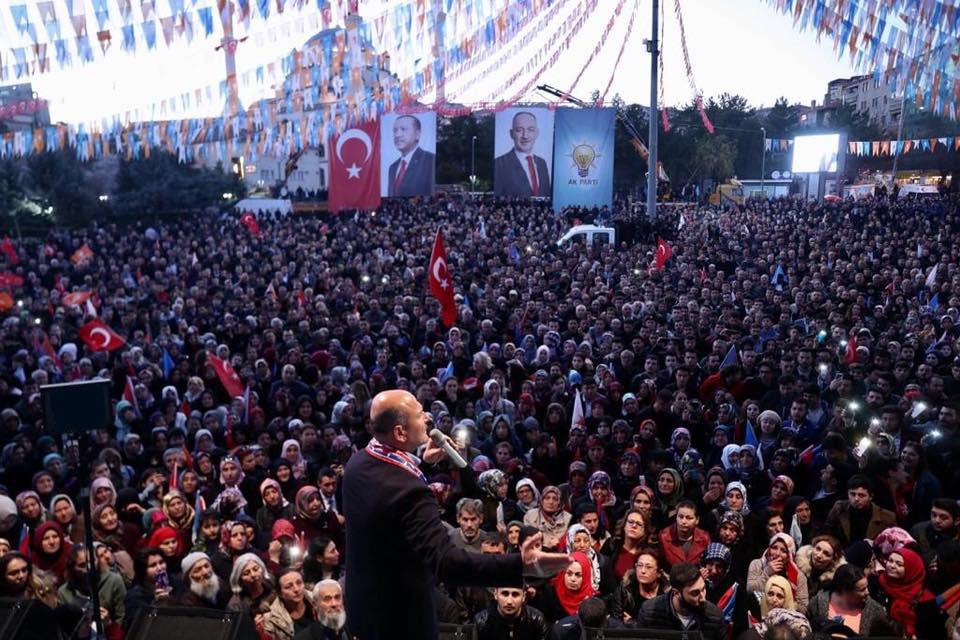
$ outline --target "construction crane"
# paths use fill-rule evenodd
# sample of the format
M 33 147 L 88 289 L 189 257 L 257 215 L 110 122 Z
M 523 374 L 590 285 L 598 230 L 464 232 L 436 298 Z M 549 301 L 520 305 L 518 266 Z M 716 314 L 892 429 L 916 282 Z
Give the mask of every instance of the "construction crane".
M 646 159 L 648 155 L 648 148 L 641 139 L 639 131 L 629 118 L 624 110 L 620 107 L 616 107 L 616 115 L 617 119 L 631 137 L 631 143 L 637 152 L 642 158 Z M 544 84 L 537 86 L 537 90 L 547 93 L 577 106 L 587 108 L 594 106 L 592 104 L 579 99 L 551 85 Z

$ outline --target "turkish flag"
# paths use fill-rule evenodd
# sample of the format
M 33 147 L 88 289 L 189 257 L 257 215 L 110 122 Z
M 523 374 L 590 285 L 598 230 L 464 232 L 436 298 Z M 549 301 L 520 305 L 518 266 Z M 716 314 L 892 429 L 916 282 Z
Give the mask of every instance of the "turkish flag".
M 857 362 L 857 352 L 858 344 L 855 336 L 851 336 L 847 343 L 844 358 L 844 364 L 852 364 Z
M 9 272 L 2 272 L 0 275 L 0 286 L 13 287 L 18 287 L 23 285 L 24 281 L 23 277 L 17 274 Z
M 656 267 L 658 270 L 663 269 L 666 263 L 672 256 L 672 250 L 669 244 L 663 238 L 658 238 L 657 242 Z
M 86 244 L 84 244 L 72 254 L 70 260 L 76 267 L 87 263 L 93 258 L 94 254 L 91 248 Z
M 245 212 L 240 219 L 240 224 L 247 228 L 251 235 L 258 237 L 262 234 L 256 217 L 250 212 Z
M 94 319 L 84 325 L 79 332 L 80 337 L 90 350 L 95 352 L 102 351 L 112 351 L 123 347 L 126 343 L 124 338 L 115 332 L 105 323 L 99 319 Z
M 92 292 L 88 291 L 78 291 L 69 293 L 63 296 L 62 302 L 68 306 L 81 306 L 90 299 Z
M 230 363 L 212 354 L 207 354 L 208 363 L 213 367 L 220 381 L 227 392 L 232 398 L 243 395 L 244 391 L 244 386 L 239 376 Z
M 454 299 L 453 283 L 449 271 L 441 230 L 438 227 L 429 264 L 428 275 L 428 287 L 431 294 L 440 302 L 442 309 L 442 321 L 445 326 L 449 327 L 455 324 L 457 317 L 456 305 Z
M 370 121 L 346 130 L 341 134 L 332 138 L 328 146 L 329 172 L 329 210 L 335 213 L 344 209 L 374 209 L 380 205 L 380 138 L 378 121 Z
M 6 256 L 11 265 L 16 265 L 20 262 L 19 257 L 13 244 L 9 238 L 5 236 L 2 243 L 0 245 L 0 249 Z

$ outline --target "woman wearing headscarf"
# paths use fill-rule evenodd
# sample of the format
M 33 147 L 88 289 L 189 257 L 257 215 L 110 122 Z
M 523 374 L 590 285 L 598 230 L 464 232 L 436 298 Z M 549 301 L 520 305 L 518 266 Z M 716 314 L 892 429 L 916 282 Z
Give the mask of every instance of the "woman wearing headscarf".
M 84 515 L 78 513 L 72 499 L 67 494 L 58 494 L 51 499 L 51 513 L 54 519 L 61 527 L 68 538 L 74 543 L 83 543 L 85 534 L 84 525 Z
M 937 604 L 934 594 L 925 588 L 926 570 L 923 560 L 919 554 L 909 548 L 903 548 L 889 554 L 885 564 L 885 571 L 879 574 L 881 602 L 888 610 L 891 618 L 903 628 L 904 636 L 909 639 L 938 640 L 946 640 L 946 615 Z
M 769 491 L 769 480 L 763 469 L 762 461 L 758 456 L 756 447 L 746 444 L 740 446 L 737 466 L 731 475 L 730 480 L 737 480 L 745 486 L 749 496 L 756 497 L 766 495 Z
M 117 492 L 113 483 L 108 477 L 96 477 L 91 484 L 90 493 L 90 508 L 92 513 L 100 504 L 105 504 L 116 505 Z
M 728 480 L 735 471 L 738 465 L 740 445 L 736 444 L 728 444 L 723 449 L 720 458 L 722 467 L 728 475 Z
M 281 492 L 285 499 L 292 503 L 294 502 L 297 492 L 301 487 L 303 483 L 295 478 L 292 464 L 284 458 L 280 458 L 273 463 L 272 468 L 272 477 L 277 481 L 281 488 Z
M 539 507 L 527 512 L 524 516 L 523 521 L 525 525 L 533 527 L 543 534 L 543 548 L 551 550 L 558 547 L 572 520 L 572 515 L 562 509 L 560 489 L 552 485 L 544 488 L 541 497 Z
M 788 499 L 793 495 L 794 487 L 794 481 L 789 477 L 785 475 L 778 475 L 772 481 L 769 495 L 761 497 L 757 502 L 757 507 L 759 511 L 765 509 L 768 511 L 782 514 Z M 786 519 L 784 521 L 786 525 Z
M 682 427 L 677 427 L 671 435 L 669 451 L 672 453 L 674 460 L 673 466 L 678 469 L 681 467 L 681 461 L 683 456 L 690 447 L 691 443 L 691 435 L 689 429 Z
M 677 505 L 684 496 L 684 486 L 682 476 L 678 470 L 671 468 L 665 468 L 658 473 L 655 492 L 659 505 L 662 520 L 664 523 L 672 521 L 676 514 L 677 509 Z
M 516 434 L 513 427 L 511 418 L 505 414 L 499 414 L 494 419 L 491 433 L 481 444 L 480 449 L 483 454 L 494 460 L 497 446 L 501 443 L 505 442 L 511 445 L 514 454 L 519 455 L 524 451 L 522 444 Z
M 564 571 L 552 578 L 547 588 L 543 590 L 542 597 L 539 603 L 543 613 L 549 622 L 554 622 L 564 617 L 576 615 L 580 605 L 583 601 L 595 595 L 596 591 L 593 587 L 591 563 L 588 557 L 579 551 L 571 554 L 573 560 Z
M 22 524 L 32 533 L 41 523 L 45 521 L 47 515 L 40 497 L 35 491 L 27 490 L 19 493 L 16 497 L 16 505 Z
M 192 537 L 195 515 L 194 508 L 189 505 L 179 490 L 174 489 L 164 495 L 161 508 L 165 518 L 165 524 L 177 531 L 180 541 L 181 548 L 188 549 L 192 543 Z
M 528 511 L 535 509 L 539 506 L 540 497 L 540 493 L 533 481 L 528 478 L 523 478 L 517 482 L 515 489 L 517 497 L 517 507 L 520 512 L 525 515 Z
M 756 621 L 762 621 L 772 610 L 783 609 L 804 613 L 798 610 L 791 586 L 787 579 L 776 574 L 767 579 L 764 584 L 762 590 L 754 592 L 754 597 L 750 599 L 748 606 L 749 615 Z
M 483 506 L 483 514 L 482 529 L 489 532 L 504 531 L 507 522 L 521 518 L 522 515 L 515 502 L 507 497 L 508 491 L 508 483 L 506 474 L 498 469 L 489 469 L 481 473 L 477 480 L 481 493 L 481 499 Z
M 122 521 L 119 516 L 116 507 L 109 503 L 105 503 L 98 506 L 91 514 L 91 523 L 94 541 L 103 543 L 112 551 L 125 576 L 133 576 L 134 572 L 133 559 L 139 534 L 132 526 Z
M 302 453 L 300 443 L 295 439 L 291 439 L 284 440 L 281 450 L 281 457 L 290 463 L 293 476 L 296 480 L 300 480 L 305 477 L 307 470 L 307 462 Z
M 606 531 L 610 531 L 616 523 L 617 513 L 620 509 L 616 496 L 612 490 L 610 476 L 604 471 L 595 471 L 590 477 L 587 484 L 589 500 L 596 507 L 601 527 Z
M 761 412 L 757 420 L 759 428 L 757 434 L 759 442 L 759 447 L 758 452 L 764 461 L 768 461 L 772 459 L 773 454 L 778 447 L 778 437 L 782 424 L 782 420 L 779 414 L 772 410 L 766 410 Z
M 340 525 L 335 513 L 326 510 L 319 490 L 316 486 L 308 485 L 299 489 L 295 498 L 295 516 L 292 522 L 298 537 L 302 540 L 309 540 L 322 534 L 330 537 L 339 542 L 342 534 Z
M 796 547 L 792 538 L 787 533 L 778 533 L 771 538 L 768 546 L 761 558 L 752 561 L 749 566 L 747 581 L 747 589 L 751 591 L 761 591 L 765 588 L 766 582 L 771 576 L 782 576 L 788 581 L 798 611 L 805 612 L 809 602 L 806 578 L 800 572 L 795 562 Z
M 283 519 L 292 521 L 295 515 L 295 508 L 284 496 L 279 482 L 271 478 L 266 478 L 261 482 L 260 491 L 263 504 L 256 513 L 257 528 L 264 532 L 271 530 L 274 522 L 279 519 Z
M 219 547 L 215 552 L 208 554 L 212 566 L 217 575 L 225 582 L 229 580 L 232 567 L 236 559 L 243 555 L 254 551 L 247 537 L 247 526 L 241 521 L 227 521 L 221 527 Z
M 66 580 L 66 571 L 69 560 L 72 545 L 66 538 L 60 525 L 55 522 L 49 521 L 40 524 L 32 533 L 29 543 L 29 556 L 34 566 L 34 574 L 54 588 L 58 587 Z

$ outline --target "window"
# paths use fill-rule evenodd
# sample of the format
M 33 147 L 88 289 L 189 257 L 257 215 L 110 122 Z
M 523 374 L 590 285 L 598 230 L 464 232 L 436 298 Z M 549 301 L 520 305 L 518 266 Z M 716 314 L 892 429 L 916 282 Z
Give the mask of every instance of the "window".
M 862 101 L 860 104 L 860 111 L 866 111 L 867 109 L 867 105 L 866 101 Z
M 325 171 L 321 168 L 319 171 L 319 178 L 320 187 L 322 188 L 326 188 Z
M 887 105 L 888 101 L 888 97 L 886 96 L 884 96 L 883 99 L 883 104 L 886 105 Z

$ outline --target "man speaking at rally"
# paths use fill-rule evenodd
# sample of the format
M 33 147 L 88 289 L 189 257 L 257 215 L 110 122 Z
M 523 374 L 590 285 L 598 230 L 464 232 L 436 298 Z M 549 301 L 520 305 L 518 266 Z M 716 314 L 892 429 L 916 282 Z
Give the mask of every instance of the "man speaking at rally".
M 420 147 L 422 126 L 418 117 L 411 115 L 402 115 L 397 117 L 393 124 L 393 143 L 400 157 L 389 166 L 388 175 L 388 197 L 407 196 L 428 196 L 433 193 L 435 154 Z
M 539 135 L 539 129 L 536 117 L 531 111 L 519 111 L 513 116 L 509 133 L 513 143 L 513 149 L 496 158 L 494 170 L 495 194 L 499 196 L 524 197 L 550 196 L 551 192 L 549 168 L 545 159 L 534 154 L 534 147 Z
M 422 459 L 432 465 L 446 454 L 428 435 L 431 421 L 416 398 L 404 390 L 383 391 L 373 399 L 370 412 L 373 439 L 365 449 L 353 455 L 346 467 L 343 484 L 343 502 L 346 521 L 346 575 L 347 626 L 358 640 L 433 640 L 439 635 L 434 599 L 435 584 L 491 586 L 521 584 L 524 575 L 541 577 L 557 572 L 569 565 L 570 558 L 563 554 L 548 554 L 540 551 L 541 534 L 526 539 L 519 554 L 491 555 L 475 554 L 455 547 L 440 519 L 439 507 L 413 454 L 421 445 L 428 444 Z

